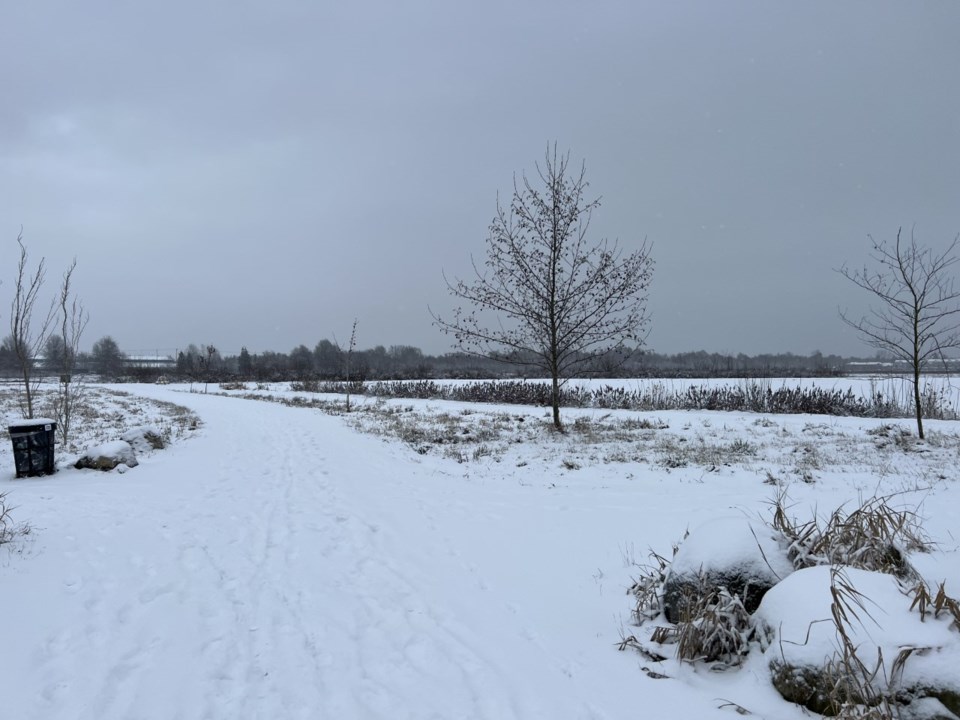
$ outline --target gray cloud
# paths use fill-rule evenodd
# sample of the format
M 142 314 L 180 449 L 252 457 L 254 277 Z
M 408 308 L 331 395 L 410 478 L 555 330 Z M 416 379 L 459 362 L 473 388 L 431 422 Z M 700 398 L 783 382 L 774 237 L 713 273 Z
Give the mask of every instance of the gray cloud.
M 647 237 L 658 260 L 650 302 L 654 317 L 650 343 L 657 350 L 856 352 L 864 350 L 836 318 L 837 304 L 856 310 L 865 303 L 832 269 L 865 259 L 868 233 L 891 238 L 899 225 L 916 224 L 920 239 L 940 246 L 960 231 L 960 94 L 954 77 L 960 55 L 954 36 L 960 6 L 950 2 L 733 2 L 321 3 L 284 1 L 268 3 L 9 3 L 0 10 L 0 225 L 2 266 L 12 270 L 15 237 L 21 223 L 33 256 L 47 255 L 52 274 L 77 255 L 78 287 L 92 313 L 88 342 L 108 332 L 128 351 L 211 341 L 228 351 L 289 348 L 347 330 L 358 316 L 360 345 L 407 343 L 440 352 L 450 345 L 431 325 L 426 307 L 448 308 L 441 272 L 466 274 L 471 254 L 480 256 L 498 192 L 507 194 L 513 173 L 531 168 L 552 139 L 586 160 L 593 191 L 605 198 L 593 228 L 632 249 Z

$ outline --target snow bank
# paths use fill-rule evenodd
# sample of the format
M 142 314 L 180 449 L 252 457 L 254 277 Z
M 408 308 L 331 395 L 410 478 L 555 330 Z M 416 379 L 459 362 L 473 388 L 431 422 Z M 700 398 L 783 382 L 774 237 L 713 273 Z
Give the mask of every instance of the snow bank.
M 777 533 L 762 522 L 753 522 L 742 516 L 719 517 L 700 525 L 684 540 L 671 564 L 671 573 L 686 575 L 736 568 L 746 573 L 776 581 L 794 572 Z
M 102 470 L 110 470 L 122 464 L 132 468 L 139 465 L 131 444 L 123 440 L 117 440 L 89 448 L 85 452 L 78 460 L 75 466 L 79 469 L 88 468 Z
M 872 658 L 876 655 L 874 648 L 879 647 L 890 663 L 903 647 L 938 647 L 951 645 L 956 639 L 945 618 L 937 620 L 928 615 L 924 622 L 917 611 L 910 611 L 911 599 L 894 576 L 845 567 L 836 577 L 836 584 L 850 584 L 859 594 L 862 608 L 853 601 L 848 603 L 847 614 L 850 621 L 846 631 L 855 645 L 867 651 L 865 657 Z M 780 642 L 768 650 L 796 665 L 819 665 L 839 648 L 836 629 L 832 620 L 831 567 L 821 566 L 796 571 L 768 592 L 754 616 L 777 633 Z M 956 657 L 956 667 L 960 667 L 960 657 Z

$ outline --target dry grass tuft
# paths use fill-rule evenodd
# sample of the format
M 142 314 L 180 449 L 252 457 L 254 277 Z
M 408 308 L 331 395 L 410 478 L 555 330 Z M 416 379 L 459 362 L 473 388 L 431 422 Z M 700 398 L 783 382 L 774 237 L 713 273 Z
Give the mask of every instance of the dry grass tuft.
M 6 493 L 0 493 L 0 545 L 11 542 L 19 536 L 28 535 L 32 528 L 26 523 L 18 523 L 14 522 L 10 514 L 12 508 L 7 504 L 6 497 Z
M 653 629 L 650 639 L 656 645 L 676 645 L 675 654 L 679 660 L 692 663 L 699 662 L 712 663 L 715 670 L 739 665 L 747 654 L 755 632 L 753 623 L 740 598 L 731 594 L 724 588 L 713 588 L 702 577 L 699 586 L 682 605 L 684 614 L 676 625 L 659 626 Z M 652 551 L 647 555 L 652 562 L 640 567 L 641 572 L 628 591 L 636 600 L 633 614 L 636 624 L 640 625 L 659 616 L 663 609 L 663 587 L 672 561 Z M 653 654 L 632 636 L 621 643 L 621 649 L 633 647 L 649 657 Z M 679 547 L 678 543 L 673 546 L 674 557 Z
M 633 612 L 634 620 L 638 625 L 659 615 L 663 609 L 663 587 L 670 564 L 670 560 L 650 550 L 649 557 L 652 562 L 640 567 L 641 573 L 627 591 L 635 597 L 636 602 Z M 675 556 L 679 545 L 675 543 L 673 552 Z
M 956 630 L 960 630 L 960 601 L 947 594 L 945 588 L 945 581 L 940 583 L 935 594 L 923 581 L 918 581 L 915 585 L 907 590 L 907 595 L 914 597 L 910 607 L 911 611 L 916 610 L 920 615 L 921 621 L 925 621 L 927 614 L 932 613 L 934 618 L 938 619 L 942 615 L 950 616 L 952 620 L 951 627 Z
M 662 625 L 653 629 L 649 640 L 656 645 L 675 645 L 675 654 L 679 661 L 693 663 L 702 662 L 711 664 L 713 669 L 723 669 L 740 665 L 748 653 L 755 634 L 755 625 L 739 597 L 728 592 L 725 588 L 715 589 L 703 582 L 684 605 L 684 615 L 676 625 Z M 639 598 L 634 614 L 640 623 L 657 616 L 662 600 L 660 590 L 662 583 L 657 583 L 655 572 L 648 575 L 631 590 Z M 632 636 L 623 642 L 621 648 L 634 647 L 649 657 L 653 654 Z
M 773 510 L 772 527 L 783 534 L 789 543 L 789 556 L 797 569 L 821 565 L 839 565 L 892 574 L 902 579 L 917 578 L 916 573 L 904 555 L 909 551 L 928 552 L 933 545 L 921 530 L 921 518 L 916 509 L 894 507 L 890 503 L 894 495 L 874 496 L 864 501 L 850 513 L 842 505 L 825 518 L 817 516 L 806 522 L 799 522 L 788 513 L 786 493 L 780 492 L 772 503 Z
M 740 598 L 724 589 L 711 590 L 704 587 L 691 599 L 684 617 L 672 630 L 677 644 L 677 658 L 690 663 L 707 662 L 729 667 L 739 665 L 748 653 L 755 632 L 754 625 Z

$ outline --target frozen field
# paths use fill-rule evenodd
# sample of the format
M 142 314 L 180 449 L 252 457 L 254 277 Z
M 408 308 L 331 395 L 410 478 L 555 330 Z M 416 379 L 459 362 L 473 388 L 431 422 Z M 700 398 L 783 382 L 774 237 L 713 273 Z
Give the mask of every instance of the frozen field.
M 128 425 L 167 423 L 173 443 L 123 474 L 62 469 L 53 477 L 14 480 L 8 440 L 0 453 L 0 485 L 16 521 L 30 523 L 30 533 L 0 548 L 0 608 L 4 651 L 0 658 L 2 717 L 59 720 L 127 718 L 490 718 L 730 718 L 738 706 L 763 719 L 799 719 L 809 715 L 779 699 L 766 677 L 750 669 L 715 674 L 616 650 L 622 638 L 631 634 L 629 585 L 650 548 L 665 554 L 687 529 L 723 515 L 764 516 L 777 491 L 786 488 L 799 516 L 873 494 L 898 492 L 902 502 L 919 507 L 938 550 L 917 563 L 929 580 L 960 588 L 960 424 L 930 420 L 928 442 L 921 444 L 896 432 L 909 421 L 706 412 L 567 411 L 568 435 L 552 433 L 543 408 L 361 398 L 350 416 L 331 414 L 335 407 L 292 407 L 277 402 L 190 393 L 176 386 L 118 386 L 137 397 L 102 394 L 96 441 L 115 439 Z M 317 400 L 279 387 L 260 392 L 296 405 Z M 194 430 L 184 414 L 136 398 L 152 398 L 185 406 L 200 418 Z

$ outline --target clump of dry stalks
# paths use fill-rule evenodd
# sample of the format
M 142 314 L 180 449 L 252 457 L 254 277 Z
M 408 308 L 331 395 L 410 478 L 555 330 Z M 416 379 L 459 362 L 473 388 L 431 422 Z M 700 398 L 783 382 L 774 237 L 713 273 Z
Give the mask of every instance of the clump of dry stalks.
M 790 514 L 786 493 L 781 493 L 771 502 L 772 516 L 768 524 L 782 535 L 795 569 L 824 565 L 831 565 L 831 621 L 837 633 L 838 651 L 825 668 L 823 693 L 826 699 L 826 711 L 844 720 L 893 720 L 900 717 L 903 698 L 898 695 L 900 679 L 907 659 L 924 648 L 903 648 L 889 665 L 878 647 L 876 658 L 853 641 L 852 624 L 870 620 L 869 601 L 849 580 L 843 570 L 849 567 L 895 575 L 923 621 L 927 616 L 952 618 L 952 628 L 960 630 L 960 602 L 946 593 L 944 582 L 932 591 L 906 558 L 909 552 L 929 552 L 934 546 L 923 530 L 919 509 L 894 506 L 895 495 L 869 497 L 851 511 L 842 506 L 823 518 L 815 513 L 812 519 L 801 523 Z M 704 583 L 685 606 L 689 609 L 676 625 L 659 625 L 652 633 L 649 640 L 657 645 L 674 644 L 676 657 L 683 662 L 711 662 L 716 669 L 741 664 L 759 631 L 740 600 L 723 588 L 713 588 Z M 651 563 L 641 568 L 641 573 L 629 590 L 635 599 L 634 620 L 640 625 L 659 616 L 663 608 L 663 588 L 672 561 L 651 551 Z M 622 641 L 620 648 L 634 647 L 653 660 L 665 660 L 632 636 Z
M 906 559 L 905 552 L 928 552 L 933 546 L 922 530 L 920 516 L 916 509 L 894 507 L 891 503 L 894 495 L 870 497 L 849 513 L 843 505 L 824 518 L 817 515 L 807 522 L 799 522 L 788 514 L 787 496 L 782 492 L 773 500 L 771 527 L 780 532 L 789 544 L 788 555 L 796 569 L 823 565 L 844 566 L 891 574 L 902 580 L 918 579 L 916 572 Z
M 887 690 L 891 683 L 881 649 L 877 647 L 877 656 L 872 661 L 861 657 L 860 648 L 853 640 L 851 630 L 853 622 L 864 624 L 864 618 L 873 619 L 867 608 L 868 598 L 857 590 L 840 567 L 831 569 L 831 619 L 836 632 L 839 648 L 827 664 L 823 675 L 825 698 L 829 714 L 844 720 L 891 720 L 898 717 L 897 704 Z M 911 650 L 903 650 L 895 660 L 892 673 L 900 673 Z
M 755 631 L 750 615 L 746 610 L 741 599 L 724 588 L 715 589 L 704 586 L 686 605 L 683 615 L 674 628 L 660 627 L 653 633 L 660 636 L 654 640 L 659 643 L 676 642 L 676 657 L 682 661 L 715 663 L 714 669 L 739 665 L 748 653 Z
M 7 504 L 6 497 L 6 493 L 0 493 L 0 545 L 13 541 L 18 536 L 29 534 L 31 527 L 25 523 L 17 523 L 12 519 L 10 511 L 13 509 Z
M 748 653 L 755 631 L 751 618 L 739 597 L 726 589 L 713 587 L 702 574 L 699 583 L 682 604 L 682 615 L 676 624 L 657 626 L 651 636 L 651 642 L 661 645 L 676 644 L 676 658 L 686 662 L 708 662 L 716 669 L 739 665 Z M 640 625 L 659 616 L 663 608 L 663 587 L 672 561 L 652 551 L 648 554 L 652 562 L 640 568 L 641 572 L 629 590 L 636 600 L 633 614 L 636 624 Z M 619 646 L 621 650 L 632 647 L 655 659 L 662 659 L 644 648 L 634 635 L 623 639 Z M 679 543 L 673 546 L 674 557 L 679 547 Z
M 797 569 L 821 565 L 831 565 L 831 622 L 836 633 L 838 649 L 825 668 L 823 688 L 827 713 L 844 720 L 892 720 L 899 718 L 903 699 L 900 695 L 900 681 L 905 664 L 914 653 L 929 650 L 915 647 L 903 648 L 889 664 L 878 646 L 874 658 L 869 648 L 854 643 L 851 626 L 873 620 L 868 609 L 869 600 L 853 586 L 844 571 L 849 567 L 888 574 L 898 578 L 905 595 L 913 599 L 909 610 L 919 612 L 923 621 L 931 613 L 936 619 L 945 614 L 952 618 L 952 627 L 960 630 L 960 603 L 946 593 L 945 584 L 941 582 L 934 593 L 907 559 L 908 552 L 928 552 L 935 546 L 922 530 L 922 518 L 917 508 L 896 507 L 892 503 L 895 495 L 869 497 L 851 511 L 842 506 L 824 518 L 817 516 L 807 522 L 798 522 L 788 513 L 785 495 L 781 493 L 774 501 L 771 525 L 789 541 L 789 557 Z
M 852 628 L 854 623 L 864 625 L 867 620 L 877 624 L 868 609 L 869 599 L 853 586 L 842 567 L 836 567 L 831 570 L 831 620 L 837 636 L 838 649 L 826 666 L 824 674 L 825 713 L 844 720 L 898 720 L 905 701 L 909 702 L 912 698 L 905 694 L 901 682 L 904 669 L 911 655 L 929 652 L 933 648 L 910 646 L 901 648 L 888 667 L 881 648 L 876 647 L 876 657 L 867 657 L 869 650 L 854 642 Z M 924 621 L 929 613 L 936 619 L 945 614 L 952 619 L 951 626 L 954 631 L 960 629 L 960 603 L 946 593 L 945 583 L 940 583 L 935 594 L 923 581 L 918 581 L 915 585 L 905 590 L 905 595 L 914 597 L 909 610 L 917 610 Z

